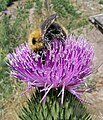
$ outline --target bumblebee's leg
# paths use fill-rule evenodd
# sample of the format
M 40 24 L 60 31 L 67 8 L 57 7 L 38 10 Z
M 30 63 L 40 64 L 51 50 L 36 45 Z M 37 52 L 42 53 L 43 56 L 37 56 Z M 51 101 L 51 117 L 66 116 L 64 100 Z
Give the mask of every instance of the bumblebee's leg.
M 39 54 L 43 65 L 45 64 L 45 57 L 44 53 L 42 49 L 39 50 L 35 52 L 38 54 Z

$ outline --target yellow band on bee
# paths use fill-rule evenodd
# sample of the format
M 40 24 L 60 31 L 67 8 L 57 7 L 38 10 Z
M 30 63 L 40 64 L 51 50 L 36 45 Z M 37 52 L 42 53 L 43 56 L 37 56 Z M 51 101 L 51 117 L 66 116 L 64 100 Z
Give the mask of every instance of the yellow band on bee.
M 35 29 L 37 30 L 32 31 L 30 35 L 30 38 L 34 38 L 33 37 L 36 39 L 40 39 L 42 34 L 41 30 L 39 29 Z
M 39 29 L 35 29 L 37 30 L 32 31 L 29 37 L 29 42 L 28 40 L 29 47 L 33 50 L 37 50 L 43 48 L 43 44 L 41 40 L 42 34 L 41 30 Z M 35 42 L 35 44 L 33 44 L 33 43 L 33 38 Z

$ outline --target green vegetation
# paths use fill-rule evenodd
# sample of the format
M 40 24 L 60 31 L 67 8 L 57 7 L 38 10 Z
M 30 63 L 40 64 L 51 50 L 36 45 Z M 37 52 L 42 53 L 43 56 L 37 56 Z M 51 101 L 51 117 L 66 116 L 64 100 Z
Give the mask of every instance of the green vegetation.
M 1 29 L 0 36 L 0 74 L 1 72 L 0 77 L 0 83 L 1 81 L 0 87 L 0 91 L 2 91 L 3 92 L 0 97 L 0 99 L 4 99 L 11 95 L 12 93 L 13 87 L 12 82 L 14 81 L 10 78 L 8 73 L 10 72 L 8 67 L 6 63 L 7 61 L 7 54 L 11 51 L 18 45 L 24 41 L 28 40 L 27 39 L 26 37 L 27 33 L 27 29 L 29 28 L 28 15 L 28 14 L 22 6 L 23 5 L 19 5 L 18 9 L 17 10 L 16 16 L 13 20 L 11 17 L 12 16 L 3 15 L 0 22 L 0 31 Z M 24 23 L 26 24 L 23 24 Z
M 103 0 L 100 0 L 99 3 L 99 4 L 103 4 Z
M 78 14 L 76 9 L 75 8 L 70 2 L 69 0 L 52 0 L 51 3 L 53 4 L 53 8 L 57 13 L 60 17 L 67 17 L 71 15 L 73 16 L 77 16 L 80 14 Z
M 0 87 L 0 91 L 3 91 L 3 93 L 0 97 L 3 98 L 5 98 L 8 94 L 9 96 L 9 92 L 10 94 L 12 90 L 11 81 L 12 80 L 8 79 L 9 77 L 8 73 L 7 75 L 8 68 L 6 64 L 6 60 L 7 62 L 6 57 L 6 56 L 9 50 L 8 50 L 10 46 L 11 49 L 11 41 L 9 41 L 10 39 L 9 40 L 10 36 L 10 30 L 9 32 L 10 28 L 10 25 L 8 20 L 9 18 L 5 16 L 6 17 L 3 17 L 1 22 L 0 24 L 0 28 L 2 31 L 0 33 L 0 49 L 1 47 L 0 52 L 0 74 L 1 72 L 0 79 L 1 82 Z
M 14 0 L 0 0 L 0 13 L 3 9 L 4 11 L 7 7 L 7 6 L 11 5 L 13 1 L 16 1 Z
M 37 13 L 40 14 L 42 14 L 42 4 L 43 4 L 41 0 L 37 0 L 35 1 L 36 5 L 35 8 Z
M 33 6 L 33 0 L 27 0 L 25 3 L 25 9 L 31 9 Z
M 29 99 L 28 99 L 26 107 L 24 106 L 22 110 L 19 114 L 19 118 L 22 120 L 91 120 L 91 117 L 88 112 L 87 114 L 86 107 L 71 94 L 67 91 L 65 91 L 65 94 L 63 107 L 60 106 L 60 102 L 61 98 L 56 96 L 60 93 L 57 91 L 52 91 L 54 90 L 50 91 L 50 92 L 46 100 L 46 103 L 45 104 L 43 103 L 40 104 L 41 97 L 40 95 L 41 93 L 37 90 L 34 96 L 34 93 L 29 101 Z
M 88 18 L 87 17 L 83 17 L 82 20 L 81 18 L 77 24 L 76 28 L 84 27 L 84 26 L 89 24 Z

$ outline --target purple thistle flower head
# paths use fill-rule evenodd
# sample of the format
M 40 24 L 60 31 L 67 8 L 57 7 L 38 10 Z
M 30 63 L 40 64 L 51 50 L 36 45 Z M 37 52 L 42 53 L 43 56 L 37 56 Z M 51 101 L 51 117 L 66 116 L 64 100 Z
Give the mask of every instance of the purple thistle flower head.
M 9 65 L 12 70 L 11 75 L 15 77 L 21 79 L 19 80 L 24 81 L 28 83 L 27 91 L 32 87 L 36 87 L 40 88 L 41 92 L 44 91 L 45 93 L 41 100 L 42 101 L 44 100 L 51 89 L 55 89 L 56 90 L 61 89 L 61 91 L 59 95 L 62 94 L 61 101 L 62 105 L 63 104 L 64 94 L 65 90 L 67 90 L 77 97 L 78 99 L 82 100 L 81 98 L 82 92 L 88 91 L 83 89 L 78 88 L 81 84 L 85 84 L 86 77 L 92 73 L 92 60 L 94 55 L 94 51 L 92 46 L 85 40 L 79 37 L 77 41 L 74 36 L 71 35 L 70 38 L 67 39 L 63 42 L 60 41 L 62 40 L 54 40 L 51 44 L 48 50 L 42 49 L 43 52 L 41 56 L 39 54 L 31 51 L 27 43 L 25 43 L 16 48 L 14 52 L 8 54 Z M 43 58 L 42 56 L 44 56 L 44 64 L 43 62 Z

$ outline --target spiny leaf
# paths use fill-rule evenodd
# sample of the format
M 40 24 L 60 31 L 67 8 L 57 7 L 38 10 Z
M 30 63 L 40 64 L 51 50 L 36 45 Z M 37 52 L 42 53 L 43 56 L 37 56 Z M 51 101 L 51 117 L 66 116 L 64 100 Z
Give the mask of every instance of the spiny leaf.
M 25 105 L 22 110 L 22 114 L 18 117 L 22 120 L 52 120 L 62 119 L 65 120 L 91 120 L 91 116 L 89 114 L 86 110 L 86 108 L 84 104 L 79 101 L 71 94 L 67 91 L 65 91 L 64 103 L 62 107 L 60 106 L 60 102 L 61 98 L 57 96 L 60 91 L 56 91 L 54 90 L 50 91 L 49 95 L 47 96 L 46 101 L 45 103 L 40 103 L 41 97 L 42 97 L 38 90 L 37 90 L 34 96 L 34 94 L 33 94 L 30 100 L 27 101 L 27 103 L 28 107 L 26 109 Z

